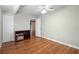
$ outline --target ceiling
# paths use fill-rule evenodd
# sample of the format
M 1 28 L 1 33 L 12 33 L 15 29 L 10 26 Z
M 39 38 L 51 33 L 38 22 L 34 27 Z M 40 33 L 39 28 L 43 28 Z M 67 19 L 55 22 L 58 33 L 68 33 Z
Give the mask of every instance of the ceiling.
M 13 11 L 13 5 L 0 5 L 0 9 L 1 8 L 3 13 L 11 13 L 12 15 Z
M 17 14 L 21 14 L 19 13 L 23 14 L 36 15 L 41 15 L 41 11 L 40 7 L 45 6 L 43 5 L 18 5 L 20 6 L 14 5 L 0 5 L 0 9 L 1 8 L 3 13 L 15 14 L 13 13 Z M 62 5 L 50 5 L 53 9 L 58 10 L 66 6 Z M 53 10 L 52 12 L 54 12 Z

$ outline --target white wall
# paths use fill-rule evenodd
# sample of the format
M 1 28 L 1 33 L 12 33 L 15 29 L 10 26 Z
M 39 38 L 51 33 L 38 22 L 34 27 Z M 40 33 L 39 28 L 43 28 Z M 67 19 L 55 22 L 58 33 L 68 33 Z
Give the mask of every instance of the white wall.
M 5 14 L 7 15 L 3 15 L 3 42 L 14 41 L 14 22 L 13 24 L 14 20 L 14 17 L 15 16 L 11 15 Z
M 41 19 L 40 18 L 36 18 L 36 24 L 35 29 L 36 27 L 36 32 L 35 32 L 37 37 L 41 37 Z
M 67 7 L 62 9 L 58 11 L 53 12 L 42 16 L 42 36 L 45 37 L 56 40 L 62 42 L 73 45 L 74 46 L 79 47 L 79 6 L 69 6 Z
M 16 16 L 15 14 L 14 21 L 14 30 L 30 30 L 30 20 L 32 17 L 28 15 L 18 14 Z
M 2 41 L 1 43 L 2 40 L 2 17 L 1 8 L 0 10 L 0 48 L 2 44 Z

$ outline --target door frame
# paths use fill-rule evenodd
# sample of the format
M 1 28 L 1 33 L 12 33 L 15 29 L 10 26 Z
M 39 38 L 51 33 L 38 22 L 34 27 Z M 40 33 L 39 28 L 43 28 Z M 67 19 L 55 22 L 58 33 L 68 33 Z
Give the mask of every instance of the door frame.
M 30 36 L 32 34 L 31 29 L 31 23 L 33 22 L 37 23 L 36 22 L 35 20 L 30 20 Z M 36 26 L 35 25 L 35 27 L 36 27 Z M 35 35 L 36 35 L 36 34 L 35 33 Z

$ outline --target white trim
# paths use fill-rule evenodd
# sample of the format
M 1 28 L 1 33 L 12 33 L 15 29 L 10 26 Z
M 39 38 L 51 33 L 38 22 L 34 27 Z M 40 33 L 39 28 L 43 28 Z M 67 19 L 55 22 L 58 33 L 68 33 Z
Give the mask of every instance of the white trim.
M 58 41 L 54 39 L 49 38 L 44 36 L 41 37 L 43 38 L 54 41 L 55 42 L 68 46 L 76 49 L 79 49 L 79 47 L 69 44 L 59 41 Z

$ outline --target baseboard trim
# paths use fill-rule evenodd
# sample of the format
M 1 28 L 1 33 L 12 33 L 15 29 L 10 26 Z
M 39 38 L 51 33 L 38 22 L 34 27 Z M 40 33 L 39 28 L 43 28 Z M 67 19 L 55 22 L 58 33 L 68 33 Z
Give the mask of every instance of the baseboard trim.
M 65 43 L 60 41 L 57 41 L 57 40 L 46 37 L 43 36 L 42 38 L 43 38 L 56 42 L 67 46 L 77 49 L 79 49 L 79 47 L 74 46 L 70 44 Z

